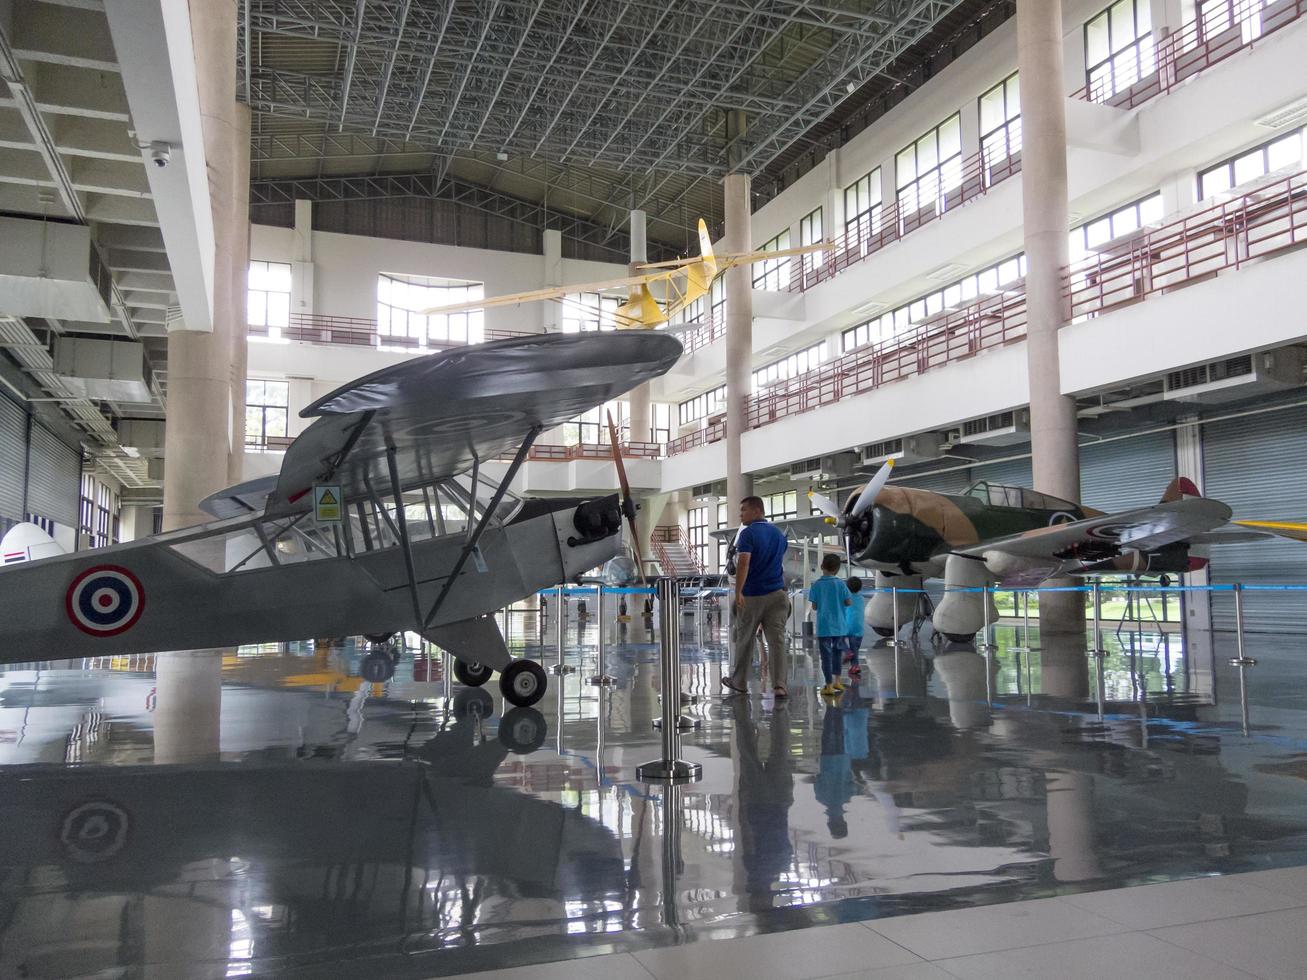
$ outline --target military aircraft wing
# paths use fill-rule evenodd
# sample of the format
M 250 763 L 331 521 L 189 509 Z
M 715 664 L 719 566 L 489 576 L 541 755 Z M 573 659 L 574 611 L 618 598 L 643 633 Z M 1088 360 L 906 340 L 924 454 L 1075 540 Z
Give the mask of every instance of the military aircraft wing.
M 660 331 L 540 335 L 486 343 L 418 357 L 355 380 L 307 406 L 300 415 L 316 419 L 289 447 L 274 486 L 259 480 L 229 488 L 205 501 L 208 512 L 246 513 L 262 493 L 267 517 L 310 510 L 314 484 L 340 484 L 345 501 L 367 496 L 371 487 L 389 487 L 386 452 L 394 447 L 401 489 L 421 487 L 465 471 L 474 463 L 513 453 L 531 431 L 557 426 L 669 370 L 682 353 L 680 341 Z
M 978 558 L 995 551 L 1022 558 L 1045 559 L 1071 557 L 1079 551 L 1102 550 L 1150 550 L 1192 538 L 1226 524 L 1232 513 L 1228 506 L 1218 501 L 1200 497 L 1183 497 L 1179 499 L 1114 514 L 1100 515 L 989 540 L 958 550 L 954 553 Z
M 771 522 L 786 533 L 789 538 L 799 539 L 838 534 L 838 529 L 822 515 L 814 515 L 806 518 L 784 518 Z M 711 536 L 719 540 L 734 540 L 741 528 L 737 527 L 723 528 L 708 532 Z

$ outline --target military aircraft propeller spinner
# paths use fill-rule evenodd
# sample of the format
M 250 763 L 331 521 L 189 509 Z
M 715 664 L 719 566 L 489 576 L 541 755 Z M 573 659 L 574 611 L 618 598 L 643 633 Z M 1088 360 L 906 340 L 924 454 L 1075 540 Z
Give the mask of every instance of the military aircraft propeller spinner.
M 574 578 L 619 554 L 623 517 L 635 514 L 623 472 L 623 497 L 518 499 L 508 490 L 539 434 L 670 370 L 682 352 L 680 342 L 664 333 L 611 333 L 578 335 L 552 334 L 488 343 L 411 359 L 351 382 L 306 407 L 300 415 L 314 420 L 288 448 L 279 474 L 229 487 L 200 504 L 216 521 L 98 550 L 20 560 L 0 569 L 0 662 L 214 647 L 321 636 L 376 635 L 413 629 L 456 657 L 455 674 L 466 684 L 481 685 L 497 670 L 504 698 L 517 705 L 531 705 L 543 695 L 547 678 L 537 662 L 512 658 L 492 614 L 541 589 Z M 314 502 L 326 488 L 341 499 L 334 520 Z M 486 477 L 487 463 L 512 455 L 498 484 Z

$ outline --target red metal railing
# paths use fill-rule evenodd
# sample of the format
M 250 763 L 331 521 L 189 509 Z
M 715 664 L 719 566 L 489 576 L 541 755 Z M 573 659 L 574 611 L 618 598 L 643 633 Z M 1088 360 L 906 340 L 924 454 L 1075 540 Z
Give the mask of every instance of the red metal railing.
M 1121 306 L 1138 302 L 1152 294 L 1182 288 L 1247 263 L 1307 244 L 1307 171 L 1272 181 L 1236 199 L 1210 205 L 1160 227 L 1147 229 L 1106 244 L 1095 254 L 1072 264 L 1065 274 L 1064 285 L 1071 320 L 1081 320 Z
M 1078 320 L 1211 278 L 1221 272 L 1307 244 L 1307 171 L 1271 181 L 1231 201 L 1212 204 L 1167 224 L 1107 243 L 1094 255 L 1076 262 L 1064 272 L 1063 286 L 1069 319 Z M 1024 280 L 1005 286 L 1005 291 L 956 310 L 944 312 L 886 340 L 858 348 L 818 368 L 769 387 L 749 398 L 747 421 L 749 430 L 831 403 L 1024 338 L 1026 325 Z M 668 457 L 725 438 L 725 423 L 720 420 L 669 442 Z
M 692 353 L 725 336 L 725 319 L 719 321 L 708 315 L 694 321 L 694 327 L 679 334 L 686 354 Z
M 657 559 L 665 574 L 673 574 L 677 572 L 676 564 L 666 545 L 674 544 L 679 546 L 688 561 L 698 574 L 703 574 L 704 568 L 695 548 L 691 544 L 683 528 L 679 524 L 670 526 L 658 526 L 651 530 L 650 540 Z
M 612 449 L 608 443 L 581 443 L 570 445 L 534 444 L 527 458 L 533 461 L 567 461 L 583 459 L 608 460 L 612 458 Z M 662 459 L 663 446 L 658 443 L 644 442 L 620 442 L 619 447 L 621 457 L 631 459 Z
M 328 315 L 291 313 L 288 326 L 279 329 L 282 339 L 319 344 L 388 348 L 404 348 L 434 351 L 469 345 L 466 341 L 431 338 L 424 349 L 417 338 L 396 336 L 380 333 L 376 319 Z M 485 329 L 484 341 L 530 336 L 530 332 L 496 329 Z M 247 332 L 252 336 L 270 336 L 269 327 L 250 325 Z
M 830 249 L 816 254 L 792 259 L 789 291 L 803 291 L 828 280 L 921 227 L 968 202 L 987 193 L 995 185 L 1021 170 L 1021 156 L 1019 148 L 1014 154 L 1000 158 L 995 154 L 982 151 L 963 161 L 957 169 L 947 175 L 948 188 L 941 186 L 929 200 L 901 200 L 863 215 L 832 241 Z
M 1307 11 L 1307 0 L 1226 0 L 1222 2 L 1201 4 L 1201 14 L 1178 30 L 1155 42 L 1151 49 L 1117 57 L 1100 76 L 1074 94 L 1074 98 L 1125 108 L 1132 108 L 1170 91 L 1182 82 L 1303 16 Z

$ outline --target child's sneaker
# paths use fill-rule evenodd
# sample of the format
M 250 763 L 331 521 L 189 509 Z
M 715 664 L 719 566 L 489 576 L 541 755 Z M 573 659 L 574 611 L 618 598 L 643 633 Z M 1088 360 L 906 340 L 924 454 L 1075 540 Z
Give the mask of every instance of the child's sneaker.
M 841 681 L 837 678 L 831 684 L 833 694 L 842 694 L 845 689 Z
M 827 683 L 820 689 L 820 695 L 824 697 L 831 697 L 836 693 L 831 684 Z

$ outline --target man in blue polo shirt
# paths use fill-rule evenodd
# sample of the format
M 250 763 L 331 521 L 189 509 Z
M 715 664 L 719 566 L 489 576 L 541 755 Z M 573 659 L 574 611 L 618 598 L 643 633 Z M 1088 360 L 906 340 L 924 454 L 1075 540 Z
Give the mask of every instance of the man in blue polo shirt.
M 741 502 L 740 517 L 743 527 L 736 541 L 735 614 L 732 633 L 732 665 L 730 675 L 722 677 L 721 684 L 733 693 L 747 693 L 747 684 L 755 638 L 760 626 L 763 632 L 769 658 L 768 664 L 775 696 L 787 697 L 788 660 L 785 644 L 785 628 L 790 612 L 789 598 L 785 590 L 783 563 L 788 543 L 784 533 L 766 520 L 763 501 L 758 496 L 749 496 Z

